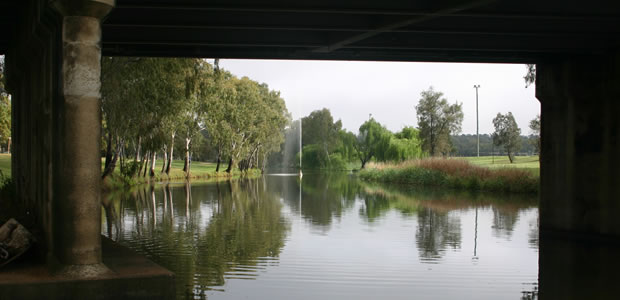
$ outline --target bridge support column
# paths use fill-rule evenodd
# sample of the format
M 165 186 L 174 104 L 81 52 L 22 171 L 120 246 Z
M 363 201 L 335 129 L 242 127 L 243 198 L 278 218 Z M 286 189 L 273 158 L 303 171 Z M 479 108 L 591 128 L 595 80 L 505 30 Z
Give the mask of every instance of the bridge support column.
M 572 236 L 579 235 L 594 237 L 620 238 L 620 54 L 602 56 L 582 57 L 555 63 L 546 63 L 537 65 L 536 95 L 541 103 L 541 174 L 540 229 L 543 236 L 548 233 L 566 233 Z
M 620 55 L 586 57 L 562 62 L 537 64 L 536 96 L 541 101 L 541 188 L 540 209 L 539 295 L 541 299 L 603 299 L 620 293 L 619 276 L 620 259 L 617 254 L 620 235 L 620 138 Z
M 100 75 L 101 71 L 101 19 L 106 16 L 114 4 L 114 0 L 84 1 L 66 1 L 55 1 L 54 6 L 62 14 L 62 67 L 61 71 L 62 93 L 62 108 L 59 115 L 59 132 L 57 176 L 55 182 L 58 189 L 57 197 L 53 203 L 53 219 L 54 253 L 63 267 L 62 273 L 81 277 L 97 275 L 107 270 L 101 263 L 101 161 L 100 157 L 101 123 Z

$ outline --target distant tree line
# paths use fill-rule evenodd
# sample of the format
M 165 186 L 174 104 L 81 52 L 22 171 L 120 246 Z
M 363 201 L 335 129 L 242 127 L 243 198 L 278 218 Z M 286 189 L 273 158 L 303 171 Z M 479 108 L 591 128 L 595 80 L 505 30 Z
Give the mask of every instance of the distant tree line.
M 335 121 L 328 108 L 314 111 L 301 120 L 302 152 L 302 169 L 317 169 L 340 170 L 350 169 L 349 165 L 364 168 L 369 161 L 388 162 L 395 162 L 418 158 L 424 156 L 418 130 L 412 127 L 406 127 L 395 133 L 391 132 L 373 118 L 370 118 L 360 126 L 357 133 L 350 132 L 342 128 L 342 124 L 340 120 Z M 296 144 L 299 138 L 299 123 L 297 119 L 286 131 L 286 139 L 296 141 L 289 144 L 283 144 L 279 153 L 273 156 L 273 166 L 278 166 L 286 168 L 299 168 L 299 148 Z M 288 151 L 296 155 L 287 155 Z
M 303 168 L 318 169 L 350 169 L 358 166 L 363 169 L 368 162 L 397 162 L 429 156 L 477 156 L 477 135 L 458 135 L 464 116 L 461 104 L 457 102 L 450 104 L 443 94 L 431 87 L 421 92 L 418 103 L 415 107 L 418 123 L 417 129 L 412 126 L 405 127 L 399 132 L 391 132 L 376 120 L 371 117 L 360 126 L 357 133 L 344 130 L 340 120 L 335 121 L 329 109 L 316 110 L 305 117 L 292 123 L 286 130 L 286 140 L 294 142 L 281 144 L 280 152 L 273 156 L 273 165 L 289 168 L 299 168 L 299 136 L 301 130 L 302 162 Z M 498 113 L 493 122 L 495 130 L 492 134 L 480 134 L 480 155 L 507 155 L 512 162 L 515 155 L 537 155 L 540 148 L 540 115 L 529 123 L 532 135 L 523 136 L 511 112 L 504 114 Z
M 477 149 L 476 147 L 477 139 L 475 134 L 463 134 L 451 136 L 452 150 L 449 155 L 462 157 L 473 156 L 477 156 Z M 507 153 L 503 147 L 493 145 L 493 140 L 491 134 L 480 134 L 480 156 L 501 155 L 507 155 Z M 514 155 L 537 155 L 538 153 L 534 144 L 536 143 L 537 137 L 533 135 L 520 135 L 519 137 L 521 148 Z

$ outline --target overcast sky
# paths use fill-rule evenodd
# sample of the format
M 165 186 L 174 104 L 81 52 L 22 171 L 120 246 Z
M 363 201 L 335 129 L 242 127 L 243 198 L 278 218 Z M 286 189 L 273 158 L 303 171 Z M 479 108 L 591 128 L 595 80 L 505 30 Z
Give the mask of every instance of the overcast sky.
M 345 128 L 350 131 L 357 133 L 359 127 L 371 114 L 379 122 L 394 132 L 405 126 L 417 126 L 415 107 L 419 100 L 421 91 L 433 86 L 436 91 L 441 91 L 450 103 L 458 102 L 463 104 L 464 119 L 461 133 L 476 134 L 476 102 L 474 84 L 480 84 L 479 96 L 480 133 L 493 133 L 492 120 L 498 112 L 512 112 L 524 136 L 530 133 L 528 124 L 540 111 L 540 105 L 535 96 L 535 87 L 525 88 L 523 77 L 527 71 L 524 65 L 496 64 L 415 63 L 401 62 L 302 61 L 268 60 L 221 60 L 219 65 L 239 77 L 247 76 L 256 81 L 267 83 L 271 89 L 280 91 L 293 118 L 304 116 L 317 109 L 329 108 L 335 120 L 341 119 Z

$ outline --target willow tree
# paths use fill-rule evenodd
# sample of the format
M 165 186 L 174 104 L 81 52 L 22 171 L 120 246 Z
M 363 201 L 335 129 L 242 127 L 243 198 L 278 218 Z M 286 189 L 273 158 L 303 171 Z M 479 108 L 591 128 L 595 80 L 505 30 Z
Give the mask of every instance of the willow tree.
M 389 146 L 392 134 L 383 126 L 372 118 L 360 125 L 358 136 L 357 137 L 356 150 L 361 164 L 361 168 L 364 169 L 367 162 L 369 162 L 373 157 L 378 156 L 383 157 L 385 152 Z

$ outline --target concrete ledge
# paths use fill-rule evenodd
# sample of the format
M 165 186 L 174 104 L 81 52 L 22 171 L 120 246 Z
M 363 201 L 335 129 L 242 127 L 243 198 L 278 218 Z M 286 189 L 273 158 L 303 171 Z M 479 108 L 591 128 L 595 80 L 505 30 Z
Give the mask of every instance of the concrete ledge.
M 52 275 L 46 265 L 23 258 L 0 270 L 0 299 L 143 299 L 174 299 L 176 295 L 174 274 L 144 257 L 102 236 L 103 262 L 113 273 L 83 280 Z

